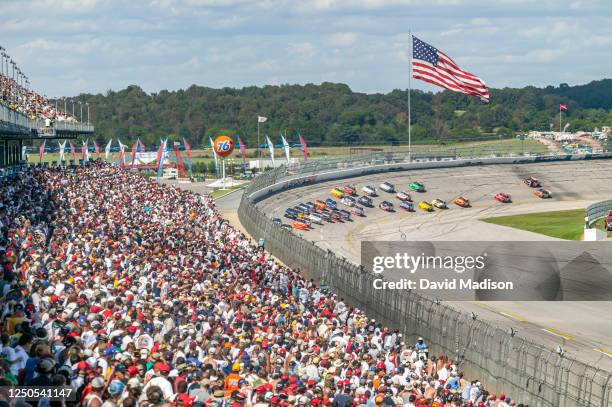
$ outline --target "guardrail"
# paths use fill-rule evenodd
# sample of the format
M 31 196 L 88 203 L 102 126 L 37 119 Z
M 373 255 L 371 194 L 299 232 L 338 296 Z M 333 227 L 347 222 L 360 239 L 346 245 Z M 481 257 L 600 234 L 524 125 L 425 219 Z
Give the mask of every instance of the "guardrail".
M 442 352 L 453 356 L 460 364 L 467 377 L 478 377 L 488 388 L 496 392 L 505 391 L 521 402 L 543 407 L 564 407 L 585 406 L 612 407 L 612 373 L 564 356 L 479 320 L 446 305 L 412 292 L 394 290 L 390 292 L 373 289 L 373 275 L 365 272 L 358 266 L 277 226 L 255 205 L 256 201 L 272 193 L 329 179 L 353 176 L 363 167 L 362 173 L 403 170 L 416 167 L 474 165 L 509 163 L 515 164 L 546 161 L 612 158 L 612 154 L 600 154 L 573 156 L 542 156 L 489 158 L 445 161 L 438 157 L 421 158 L 423 163 L 409 163 L 406 156 L 378 153 L 343 159 L 319 160 L 288 169 L 284 166 L 257 176 L 245 190 L 238 211 L 240 222 L 255 239 L 264 238 L 266 248 L 288 266 L 306 271 L 312 277 L 325 282 L 350 304 L 363 310 L 374 319 L 401 330 L 405 337 L 414 340 L 419 336 L 426 337 L 433 353 Z
M 595 222 L 600 219 L 607 217 L 609 211 L 612 211 L 612 200 L 607 200 L 603 201 L 597 202 L 589 206 L 585 209 L 586 223 L 590 226 Z
M 22 113 L 16 111 L 0 103 L 0 131 L 12 134 L 30 134 L 31 130 L 35 130 L 43 138 L 46 134 L 55 135 L 55 131 L 79 133 L 90 133 L 94 131 L 94 126 L 86 123 L 52 122 L 47 127 L 45 120 L 32 120 Z
M 29 127 L 29 121 L 28 117 L 0 103 L 0 123 L 4 128 L 5 131 L 17 132 L 21 131 L 22 133 L 24 130 L 28 131 Z

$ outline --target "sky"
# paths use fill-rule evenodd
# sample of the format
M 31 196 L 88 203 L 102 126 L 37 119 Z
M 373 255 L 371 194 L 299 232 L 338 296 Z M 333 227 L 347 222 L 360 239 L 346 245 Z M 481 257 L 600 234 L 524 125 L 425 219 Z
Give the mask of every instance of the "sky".
M 31 86 L 40 93 L 52 97 L 119 90 L 134 83 L 149 92 L 187 88 L 193 84 L 215 88 L 331 82 L 347 83 L 354 91 L 373 93 L 407 88 L 409 80 L 409 44 L 410 32 L 451 56 L 462 68 L 482 77 L 490 87 L 557 86 L 561 83 L 580 84 L 612 76 L 612 0 L 233 0 L 1 0 L 0 43 L 30 79 Z M 436 90 L 432 86 L 413 80 L 412 87 L 425 90 Z

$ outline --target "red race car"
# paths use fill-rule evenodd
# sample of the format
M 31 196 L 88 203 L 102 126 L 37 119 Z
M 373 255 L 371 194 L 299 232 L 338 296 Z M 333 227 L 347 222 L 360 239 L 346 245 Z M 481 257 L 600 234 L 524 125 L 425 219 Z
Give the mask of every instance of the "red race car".
M 379 208 L 385 211 L 392 212 L 394 209 L 392 202 L 384 201 L 379 204 Z
M 505 203 L 509 203 L 511 202 L 511 198 L 509 194 L 503 193 L 498 193 L 495 195 L 495 199 L 500 202 Z
M 347 185 L 342 188 L 342 191 L 346 194 L 351 196 L 355 196 L 357 193 L 356 194 L 356 189 L 354 186 L 350 185 Z

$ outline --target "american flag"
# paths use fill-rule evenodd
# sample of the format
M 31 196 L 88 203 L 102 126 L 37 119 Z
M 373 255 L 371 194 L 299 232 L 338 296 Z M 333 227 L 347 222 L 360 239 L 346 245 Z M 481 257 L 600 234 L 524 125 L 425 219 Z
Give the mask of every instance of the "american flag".
M 413 35 L 413 56 L 412 63 L 413 77 L 449 90 L 477 97 L 484 101 L 489 102 L 489 93 L 484 81 L 480 78 L 468 72 L 461 69 L 451 58 L 441 51 L 417 38 Z

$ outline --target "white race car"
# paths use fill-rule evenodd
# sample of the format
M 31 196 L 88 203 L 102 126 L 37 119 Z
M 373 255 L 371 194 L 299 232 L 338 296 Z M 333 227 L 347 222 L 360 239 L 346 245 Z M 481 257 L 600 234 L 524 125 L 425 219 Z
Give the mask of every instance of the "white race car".
M 379 185 L 379 187 L 380 189 L 386 192 L 391 193 L 395 192 L 395 190 L 394 185 L 388 182 L 384 182 Z
M 372 197 L 376 196 L 377 195 L 376 188 L 372 186 L 365 186 L 362 188 L 362 192 L 366 195 Z
M 347 206 L 352 207 L 356 205 L 356 201 L 353 197 L 346 195 L 341 199 L 341 203 Z

